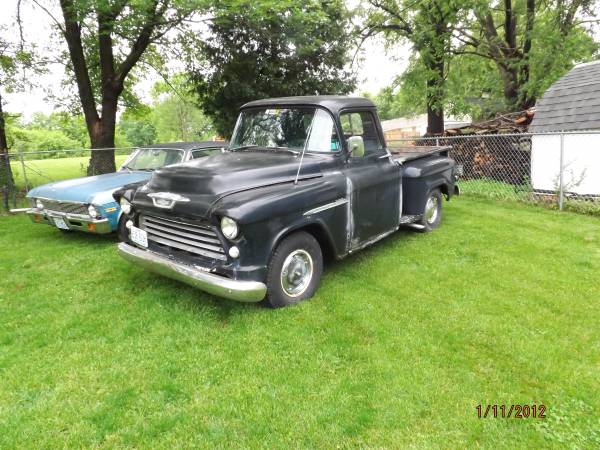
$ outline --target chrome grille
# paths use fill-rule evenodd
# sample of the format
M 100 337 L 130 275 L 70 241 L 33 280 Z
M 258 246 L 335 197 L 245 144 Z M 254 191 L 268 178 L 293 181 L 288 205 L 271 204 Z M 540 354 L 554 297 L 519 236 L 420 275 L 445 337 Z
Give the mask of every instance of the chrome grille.
M 73 202 L 67 202 L 51 200 L 47 200 L 41 199 L 45 210 L 46 210 L 64 213 L 84 215 L 88 215 L 87 208 L 85 204 Z
M 227 260 L 225 253 L 220 240 L 214 231 L 207 225 L 197 225 L 150 215 L 140 215 L 139 226 L 148 233 L 148 240 L 158 244 L 165 245 L 180 250 L 186 251 L 193 254 L 220 260 Z

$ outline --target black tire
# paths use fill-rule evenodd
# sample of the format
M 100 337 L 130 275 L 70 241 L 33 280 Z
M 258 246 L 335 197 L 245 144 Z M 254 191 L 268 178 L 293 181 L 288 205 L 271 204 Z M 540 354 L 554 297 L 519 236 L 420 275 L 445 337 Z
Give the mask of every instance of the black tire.
M 323 267 L 323 258 L 320 246 L 316 239 L 309 233 L 301 231 L 293 233 L 282 240 L 276 248 L 270 259 L 267 274 L 267 295 L 264 303 L 273 308 L 283 307 L 297 303 L 313 296 L 319 284 Z M 293 270 L 292 274 L 286 278 L 284 274 L 284 269 Z M 310 266 L 311 267 L 309 280 L 305 279 Z M 291 292 L 297 289 L 297 293 Z M 284 287 L 285 283 L 288 290 Z
M 424 227 L 420 230 L 424 232 L 429 232 L 439 227 L 442 219 L 442 209 L 443 199 L 441 191 L 438 189 L 432 189 L 427 196 L 423 208 L 423 216 L 419 224 Z M 428 208 L 431 201 L 434 205 L 434 209 Z
M 119 242 L 128 242 L 129 235 L 128 231 L 126 227 L 126 223 L 128 219 L 125 214 L 122 214 L 119 220 L 117 230 L 117 235 Z

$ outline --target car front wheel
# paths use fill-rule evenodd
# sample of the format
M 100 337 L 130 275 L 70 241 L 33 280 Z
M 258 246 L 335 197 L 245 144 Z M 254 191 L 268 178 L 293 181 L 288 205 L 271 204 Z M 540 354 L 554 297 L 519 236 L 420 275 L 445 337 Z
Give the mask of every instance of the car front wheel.
M 274 252 L 270 260 L 267 273 L 267 293 L 266 302 L 268 306 L 275 308 L 294 304 L 313 296 L 319 284 L 323 267 L 322 251 L 318 242 L 312 235 L 306 232 L 296 232 L 283 239 Z

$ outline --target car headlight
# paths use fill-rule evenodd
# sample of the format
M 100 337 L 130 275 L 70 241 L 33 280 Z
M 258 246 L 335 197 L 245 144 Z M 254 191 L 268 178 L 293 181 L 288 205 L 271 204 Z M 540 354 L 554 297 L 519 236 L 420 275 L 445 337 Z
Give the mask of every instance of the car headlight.
M 89 213 L 90 217 L 95 218 L 99 216 L 97 209 L 93 206 L 95 205 L 89 205 L 88 208 L 88 215 Z
M 132 207 L 131 203 L 124 198 L 122 197 L 120 200 L 120 204 L 122 212 L 127 215 L 128 215 L 131 213 Z
M 224 216 L 221 220 L 221 230 L 224 236 L 228 239 L 234 239 L 238 236 L 238 232 L 239 232 L 237 223 L 233 219 Z
M 43 203 L 40 199 L 36 199 L 35 204 L 36 204 L 36 208 L 41 210 L 45 208 L 44 207 Z

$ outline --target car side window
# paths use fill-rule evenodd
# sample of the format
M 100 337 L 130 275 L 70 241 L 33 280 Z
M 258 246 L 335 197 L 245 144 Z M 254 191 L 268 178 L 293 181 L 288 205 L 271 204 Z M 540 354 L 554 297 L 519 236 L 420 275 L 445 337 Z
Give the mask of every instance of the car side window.
M 362 137 L 365 147 L 365 156 L 380 153 L 382 148 L 378 133 L 374 116 L 370 111 L 362 111 L 358 112 L 352 112 L 342 113 L 340 116 L 341 125 L 345 140 L 353 136 L 358 136 Z
M 205 157 L 220 153 L 222 149 L 216 148 L 210 148 L 206 149 L 203 149 L 195 150 L 191 152 L 191 159 L 196 159 Z

